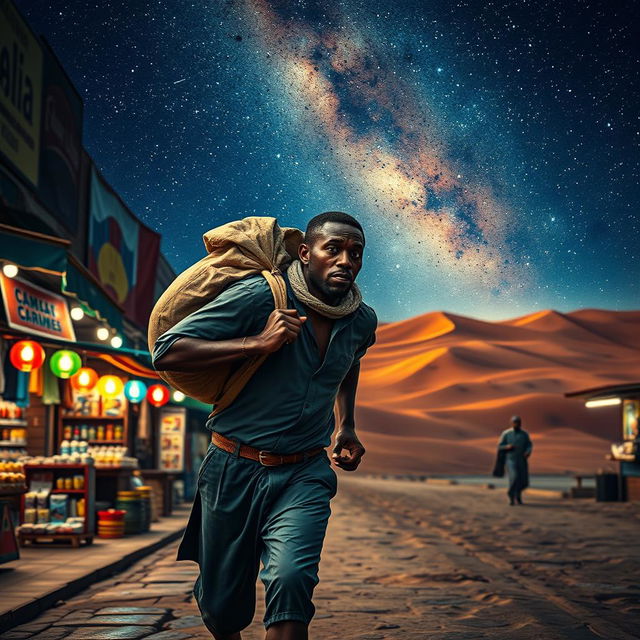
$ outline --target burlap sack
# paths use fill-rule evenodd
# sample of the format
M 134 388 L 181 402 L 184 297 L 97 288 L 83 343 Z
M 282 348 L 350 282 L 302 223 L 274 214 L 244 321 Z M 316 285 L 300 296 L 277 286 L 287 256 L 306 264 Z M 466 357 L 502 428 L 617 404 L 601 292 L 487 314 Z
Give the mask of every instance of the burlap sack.
M 213 299 L 227 286 L 236 281 L 256 273 L 262 273 L 271 287 L 276 308 L 286 308 L 286 286 L 281 274 L 297 256 L 298 247 L 303 238 L 303 233 L 299 229 L 279 227 L 275 218 L 252 216 L 220 226 L 204 234 L 203 238 L 208 255 L 181 273 L 158 299 L 150 315 L 148 334 L 148 345 L 151 353 L 158 337 L 188 315 L 200 308 Z M 261 356 L 246 360 L 236 371 L 231 364 L 222 364 L 209 371 L 180 372 L 158 371 L 159 375 L 170 385 L 189 396 L 214 406 L 213 415 L 229 405 L 267 356 Z

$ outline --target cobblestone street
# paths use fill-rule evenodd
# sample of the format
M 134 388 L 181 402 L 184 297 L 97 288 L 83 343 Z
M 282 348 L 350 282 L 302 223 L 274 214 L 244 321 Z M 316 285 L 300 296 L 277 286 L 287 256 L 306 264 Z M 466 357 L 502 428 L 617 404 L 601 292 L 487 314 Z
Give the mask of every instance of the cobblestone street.
M 524 507 L 508 508 L 505 494 L 476 487 L 430 485 L 425 483 L 341 476 L 339 493 L 335 500 L 314 600 L 317 612 L 309 631 L 314 639 L 505 640 L 629 640 L 637 637 L 635 626 L 639 610 L 637 592 L 638 546 L 631 543 L 640 519 L 638 504 L 531 498 Z M 197 574 L 195 563 L 174 561 L 177 543 L 172 543 L 111 579 L 100 582 L 28 623 L 2 634 L 3 640 L 113 640 L 117 639 L 184 640 L 212 637 L 202 624 L 190 591 Z M 258 607 L 252 625 L 243 632 L 243 640 L 262 640 L 263 590 L 258 582 Z

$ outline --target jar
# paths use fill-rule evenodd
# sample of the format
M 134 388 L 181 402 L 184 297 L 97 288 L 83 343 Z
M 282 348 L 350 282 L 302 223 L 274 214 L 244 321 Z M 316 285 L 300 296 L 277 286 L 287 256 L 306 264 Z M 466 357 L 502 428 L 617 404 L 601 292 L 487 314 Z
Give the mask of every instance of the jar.
M 64 478 L 64 488 L 65 490 L 69 490 L 73 489 L 73 478 L 70 476 L 68 476 Z
M 66 489 L 65 488 L 65 478 L 61 476 L 56 479 L 56 488 L 60 490 Z
M 74 475 L 73 478 L 73 487 L 75 490 L 79 490 L 84 488 L 84 477 L 81 475 Z

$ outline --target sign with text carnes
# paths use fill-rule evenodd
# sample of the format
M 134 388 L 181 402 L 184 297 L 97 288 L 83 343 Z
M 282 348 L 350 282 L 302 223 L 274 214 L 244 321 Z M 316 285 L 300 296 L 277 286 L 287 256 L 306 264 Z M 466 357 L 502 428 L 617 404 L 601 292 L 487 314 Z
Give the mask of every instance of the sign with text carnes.
M 19 171 L 34 185 L 38 185 L 42 79 L 42 52 L 38 42 L 13 5 L 9 0 L 0 0 L 0 150 Z
M 0 273 L 0 282 L 8 324 L 10 327 L 41 336 L 57 338 L 72 341 L 76 340 L 72 323 L 65 298 L 50 292 L 45 289 L 16 277 L 10 279 Z

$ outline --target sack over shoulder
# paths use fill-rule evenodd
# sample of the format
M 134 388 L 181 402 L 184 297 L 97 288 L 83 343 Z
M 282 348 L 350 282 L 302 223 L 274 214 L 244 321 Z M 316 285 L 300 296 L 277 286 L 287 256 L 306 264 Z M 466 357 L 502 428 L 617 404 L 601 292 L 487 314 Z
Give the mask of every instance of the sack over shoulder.
M 279 227 L 275 218 L 252 216 L 222 225 L 204 234 L 203 239 L 208 254 L 177 277 L 156 302 L 149 319 L 148 344 L 151 353 L 158 338 L 181 320 L 213 299 L 232 283 L 260 272 L 267 280 L 274 296 L 275 308 L 285 308 L 287 301 L 285 282 L 281 274 L 297 256 L 298 245 L 303 241 L 303 232 L 294 228 Z M 249 359 L 234 371 L 231 364 L 223 364 L 212 370 L 188 372 L 157 371 L 161 378 L 174 388 L 200 401 L 215 405 L 212 415 L 220 411 L 231 403 L 264 360 L 265 355 Z

